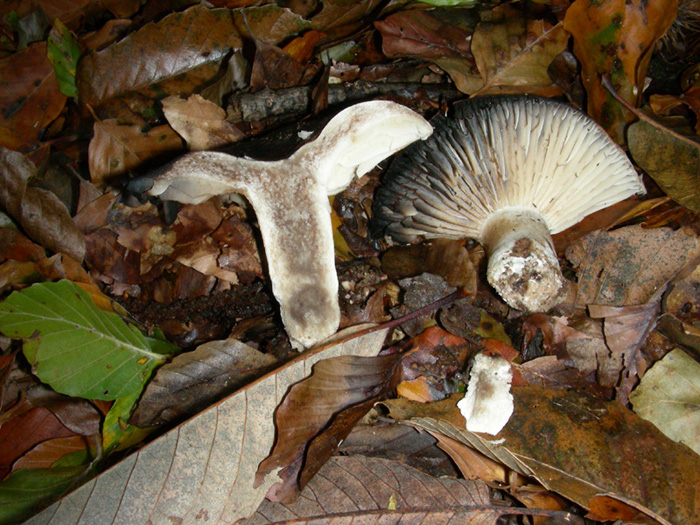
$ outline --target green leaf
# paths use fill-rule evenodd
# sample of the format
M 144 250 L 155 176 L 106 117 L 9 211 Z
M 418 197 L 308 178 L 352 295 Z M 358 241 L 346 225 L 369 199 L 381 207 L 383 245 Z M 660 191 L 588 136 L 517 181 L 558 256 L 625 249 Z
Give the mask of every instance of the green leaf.
M 138 329 L 127 324 L 116 314 L 98 309 L 87 293 L 70 281 L 63 280 L 55 283 L 40 283 L 10 295 L 0 306 L 0 330 L 9 337 L 25 339 L 25 355 L 34 368 L 36 375 L 55 390 L 64 394 L 92 399 L 113 400 L 141 390 L 154 368 L 164 362 L 163 352 L 168 344 L 173 352 L 177 347 L 151 338 L 147 339 Z
M 143 428 L 127 423 L 142 393 L 142 389 L 135 392 L 122 398 L 117 399 L 113 404 L 105 417 L 102 430 L 103 450 L 105 454 L 130 448 L 142 442 L 156 427 Z
M 18 470 L 0 483 L 0 523 L 18 523 L 29 517 L 64 493 L 72 484 L 86 469 L 86 465 L 64 467 Z
M 66 26 L 56 17 L 55 24 L 49 34 L 47 46 L 47 56 L 54 69 L 61 93 L 70 97 L 77 97 L 78 93 L 75 80 L 77 64 L 82 52 L 79 42 Z

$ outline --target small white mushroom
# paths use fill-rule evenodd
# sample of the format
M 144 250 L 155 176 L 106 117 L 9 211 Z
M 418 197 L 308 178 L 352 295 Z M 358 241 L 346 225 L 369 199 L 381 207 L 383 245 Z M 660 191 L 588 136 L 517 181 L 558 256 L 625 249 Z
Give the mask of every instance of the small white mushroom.
M 512 379 L 512 372 L 510 363 L 505 359 L 499 356 L 491 356 L 479 353 L 474 360 L 465 396 L 456 404 L 466 421 L 466 429 L 472 432 L 481 432 L 497 435 L 509 420 L 514 410 L 514 399 L 510 391 Z
M 522 96 L 496 96 L 472 99 L 457 105 L 454 118 L 439 117 L 432 122 L 436 130 L 430 139 L 412 146 L 391 165 L 376 196 L 374 234 L 385 234 L 400 242 L 409 242 L 423 238 L 476 238 L 484 247 L 488 256 L 487 280 L 511 307 L 528 311 L 546 311 L 559 302 L 564 281 L 551 237 L 578 222 L 588 215 L 633 195 L 645 193 L 642 182 L 625 154 L 593 120 L 578 110 L 550 99 Z
M 386 101 L 372 101 L 358 104 L 343 110 L 330 121 L 316 139 L 304 145 L 286 160 L 260 161 L 212 151 L 189 153 L 146 178 L 153 183 L 147 193 L 164 199 L 196 204 L 216 195 L 235 193 L 244 194 L 255 210 L 263 241 L 273 293 L 280 304 L 282 320 L 293 344 L 297 347 L 308 347 L 333 334 L 339 326 L 338 284 L 335 266 L 332 229 L 328 197 L 346 188 L 355 176 L 363 175 L 384 159 L 407 145 L 432 134 L 432 127 L 418 114 L 399 104 Z

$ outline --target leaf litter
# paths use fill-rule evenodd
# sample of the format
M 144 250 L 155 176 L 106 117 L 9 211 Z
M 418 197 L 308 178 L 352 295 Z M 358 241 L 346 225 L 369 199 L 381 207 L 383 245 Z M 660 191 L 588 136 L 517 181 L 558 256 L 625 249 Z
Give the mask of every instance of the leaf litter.
M 0 279 L 3 295 L 3 376 L 0 436 L 2 520 L 23 520 L 50 505 L 36 520 L 59 523 L 82 516 L 107 516 L 105 523 L 209 519 L 230 522 L 250 516 L 251 523 L 332 518 L 344 523 L 363 518 L 493 523 L 504 514 L 568 520 L 624 520 L 631 523 L 696 523 L 695 453 L 670 440 L 632 412 L 648 417 L 677 441 L 696 443 L 694 362 L 676 346 L 696 357 L 700 348 L 697 287 L 697 39 L 687 30 L 697 10 L 691 1 L 670 5 L 661 2 L 541 3 L 535 9 L 470 2 L 433 2 L 430 9 L 365 1 L 351 5 L 325 0 L 277 5 L 169 8 L 152 3 L 9 3 L 3 10 L 0 74 L 0 146 L 4 147 Z M 390 247 L 367 233 L 374 190 L 381 184 L 381 169 L 371 172 L 333 199 L 333 227 L 340 274 L 341 326 L 384 322 L 421 308 L 461 287 L 472 295 L 382 331 L 364 331 L 298 356 L 290 347 L 271 294 L 255 216 L 244 199 L 225 195 L 198 205 L 161 205 L 124 192 L 123 183 L 190 149 L 229 148 L 237 154 L 281 158 L 299 146 L 299 132 L 322 127 L 322 110 L 344 101 L 381 97 L 407 104 L 429 118 L 448 109 L 460 97 L 520 92 L 562 98 L 585 108 L 620 144 L 628 143 L 631 158 L 653 181 L 647 201 L 629 200 L 593 216 L 555 239 L 570 290 L 565 303 L 545 314 L 528 315 L 508 309 L 483 281 L 483 251 L 474 241 L 434 241 L 410 247 Z M 495 441 L 467 431 L 455 405 L 468 385 L 472 360 L 476 354 L 500 355 L 511 367 L 515 412 Z M 137 381 L 112 400 L 98 366 L 80 366 L 106 318 L 116 328 L 107 356 L 133 338 L 158 359 L 127 351 L 123 367 L 144 367 Z M 17 300 L 58 285 L 52 314 L 21 332 L 11 328 Z M 73 330 L 84 335 L 84 351 L 75 336 L 44 333 L 49 316 L 73 324 L 69 304 L 93 322 Z M 68 177 L 73 195 L 58 197 L 48 189 L 57 165 Z M 397 422 L 430 430 L 419 439 L 397 432 Z M 438 445 L 454 459 L 464 479 L 446 461 Z M 69 345 L 65 355 L 43 339 Z M 471 497 L 430 498 L 445 491 Z M 653 120 L 638 111 L 646 105 L 655 113 Z M 44 382 L 75 396 L 56 395 Z

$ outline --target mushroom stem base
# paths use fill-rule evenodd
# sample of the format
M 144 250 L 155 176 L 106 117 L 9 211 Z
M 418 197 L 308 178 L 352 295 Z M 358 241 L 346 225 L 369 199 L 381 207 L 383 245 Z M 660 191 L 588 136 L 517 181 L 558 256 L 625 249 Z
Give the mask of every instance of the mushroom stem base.
M 485 223 L 481 232 L 481 242 L 489 256 L 487 272 L 488 281 L 511 307 L 521 310 L 533 312 L 543 312 L 548 310 L 559 302 L 564 281 L 546 221 L 538 212 L 531 208 L 523 207 L 512 207 L 498 210 Z

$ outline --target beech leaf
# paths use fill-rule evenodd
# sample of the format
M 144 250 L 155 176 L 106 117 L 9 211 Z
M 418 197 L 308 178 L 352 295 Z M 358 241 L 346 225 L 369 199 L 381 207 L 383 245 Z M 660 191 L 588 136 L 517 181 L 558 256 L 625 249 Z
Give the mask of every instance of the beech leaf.
M 147 24 L 118 42 L 101 51 L 91 53 L 83 57 L 78 66 L 77 79 L 81 103 L 96 107 L 115 97 L 134 92 L 161 98 L 163 93 L 176 95 L 191 92 L 213 78 L 218 72 L 221 63 L 233 49 L 239 49 L 242 45 L 228 9 L 209 9 L 201 5 L 196 5 L 183 12 L 172 13 L 156 23 Z
M 75 78 L 78 61 L 82 53 L 80 46 L 76 38 L 64 24 L 57 18 L 47 40 L 47 56 L 54 68 L 61 92 L 67 96 L 72 97 L 77 97 L 78 93 Z
M 565 50 L 568 43 L 569 35 L 564 29 L 563 23 L 552 24 L 545 20 L 537 20 L 523 15 L 520 11 L 505 6 L 493 9 L 494 22 L 480 23 L 472 38 L 471 49 L 484 85 L 471 96 L 490 94 L 518 94 L 523 93 L 551 96 L 561 93 L 561 89 L 554 85 L 548 73 L 548 68 L 556 56 Z
M 587 93 L 587 113 L 602 125 L 618 143 L 622 143 L 624 139 L 624 127 L 635 117 L 630 113 L 626 113 L 603 86 L 601 81 L 602 77 L 609 77 L 616 91 L 633 106 L 637 106 L 643 92 L 649 62 L 657 40 L 663 36 L 676 17 L 676 3 L 663 0 L 639 1 L 613 0 L 602 2 L 591 0 L 576 0 L 566 11 L 564 27 L 573 37 L 575 54 L 581 64 L 581 78 Z
M 206 150 L 211 149 L 240 140 L 246 136 L 225 119 L 226 115 L 225 110 L 200 96 L 195 94 L 184 100 L 178 97 L 168 97 L 161 101 L 163 106 L 163 111 L 170 124 L 183 138 L 190 150 Z
M 181 354 L 159 369 L 144 391 L 137 409 L 129 422 L 143 427 L 172 421 L 196 414 L 199 410 L 211 404 L 215 399 L 233 391 L 268 369 L 277 361 L 272 355 L 262 353 L 238 340 L 230 339 L 210 342 L 201 345 L 195 350 Z
M 122 174 L 157 156 L 182 149 L 182 141 L 171 127 L 167 125 L 155 126 L 144 133 L 137 125 L 120 125 L 116 119 L 101 120 L 94 123 L 94 135 L 89 144 L 88 151 L 88 160 L 91 179 L 94 184 L 103 184 L 105 180 Z
M 176 346 L 148 340 L 138 329 L 128 325 L 116 314 L 98 309 L 87 293 L 71 281 L 64 280 L 54 283 L 40 283 L 10 295 L 0 306 L 0 330 L 8 337 L 25 339 L 24 352 L 39 378 L 59 393 L 92 399 L 113 400 L 139 390 L 149 377 L 153 369 L 164 361 L 163 354 L 154 352 L 153 345 L 173 351 Z
M 331 458 L 301 493 L 301 498 L 292 504 L 281 504 L 265 500 L 255 514 L 243 523 L 261 525 L 291 520 L 307 523 L 312 522 L 330 522 L 339 524 L 364 523 L 400 524 L 409 523 L 457 523 L 472 525 L 495 525 L 498 516 L 508 514 L 508 508 L 491 506 L 488 487 L 484 482 L 443 477 L 435 478 L 395 460 L 353 456 Z M 395 500 L 395 508 L 389 508 L 391 500 Z
M 700 364 L 679 349 L 675 349 L 655 364 L 643 377 L 640 383 L 630 396 L 630 400 L 636 413 L 641 417 L 653 423 L 670 439 L 687 445 L 699 455 L 700 453 Z
M 50 507 L 35 518 L 34 523 L 56 523 L 77 522 L 81 516 L 110 516 L 113 523 L 134 523 L 193 522 L 205 514 L 211 523 L 233 523 L 254 513 L 269 489 L 279 479 L 274 475 L 268 476 L 260 486 L 253 488 L 258 463 L 270 452 L 275 436 L 273 413 L 290 385 L 306 377 L 318 360 L 341 355 L 376 356 L 386 336 L 386 330 L 378 330 L 359 337 L 340 334 L 331 341 L 305 353 L 281 367 L 250 384 L 150 443 Z
M 37 141 L 40 135 L 49 124 L 61 114 L 68 98 L 60 92 L 54 70 L 46 56 L 46 42 L 32 44 L 32 45 L 0 61 L 0 146 L 16 149 L 23 148 Z
M 700 212 L 700 195 L 698 191 L 700 184 L 700 143 L 675 133 L 662 125 L 650 119 L 644 119 L 634 123 L 628 128 L 627 137 L 631 155 L 633 159 L 659 186 L 672 199 L 694 212 Z
M 78 261 L 82 261 L 86 250 L 84 237 L 73 221 L 65 205 L 50 191 L 29 185 L 29 180 L 37 173 L 34 164 L 21 153 L 0 147 L 0 204 L 22 227 L 27 235 L 49 250 L 68 254 Z

